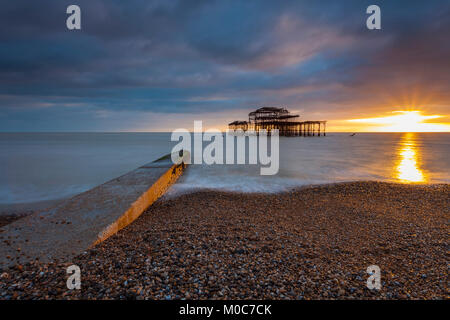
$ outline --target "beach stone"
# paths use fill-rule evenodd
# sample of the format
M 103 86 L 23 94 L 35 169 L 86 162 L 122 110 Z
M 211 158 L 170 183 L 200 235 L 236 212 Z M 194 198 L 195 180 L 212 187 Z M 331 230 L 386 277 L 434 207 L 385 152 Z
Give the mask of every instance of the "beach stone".
M 2 298 L 17 292 L 17 299 L 23 297 L 77 299 L 85 297 L 108 299 L 167 299 L 257 299 L 437 299 L 446 297 L 448 278 L 446 241 L 446 228 L 450 215 L 449 208 L 450 190 L 447 185 L 436 188 L 418 185 L 405 185 L 371 182 L 357 182 L 304 188 L 280 194 L 247 194 L 216 191 L 200 191 L 171 198 L 161 198 L 134 222 L 114 236 L 77 256 L 69 263 L 81 266 L 83 291 L 75 290 L 65 295 L 65 266 L 62 261 L 24 265 L 22 273 L 16 268 L 1 269 L 10 277 L 0 280 L 0 293 Z M 380 265 L 383 280 L 381 291 L 366 289 L 367 267 L 373 264 Z M 407 215 L 402 209 L 401 203 L 409 203 Z M 48 288 L 54 288 L 56 295 L 49 294 Z M 254 241 L 255 231 L 259 236 L 259 241 Z M 238 250 L 244 250 L 243 254 L 234 254 Z

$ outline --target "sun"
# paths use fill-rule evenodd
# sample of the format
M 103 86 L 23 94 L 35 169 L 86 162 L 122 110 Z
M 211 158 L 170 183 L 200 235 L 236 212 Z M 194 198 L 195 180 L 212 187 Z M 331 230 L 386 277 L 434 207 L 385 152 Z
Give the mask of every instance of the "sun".
M 413 111 L 393 111 L 393 116 L 380 117 L 361 119 L 352 119 L 347 121 L 352 122 L 365 123 L 374 127 L 374 131 L 389 132 L 443 132 L 450 131 L 450 125 L 445 123 L 432 123 L 427 121 L 434 119 L 442 118 L 442 115 L 424 115 L 421 111 L 415 110 Z

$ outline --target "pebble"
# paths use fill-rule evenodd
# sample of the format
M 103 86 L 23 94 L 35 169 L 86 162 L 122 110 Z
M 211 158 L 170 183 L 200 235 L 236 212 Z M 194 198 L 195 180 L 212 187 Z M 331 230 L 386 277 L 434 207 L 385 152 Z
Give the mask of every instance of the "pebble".
M 1 271 L 0 298 L 5 299 L 265 299 L 443 299 L 447 296 L 448 273 L 446 252 L 450 217 L 450 186 L 446 185 L 436 188 L 418 185 L 407 185 L 372 182 L 355 182 L 311 187 L 278 194 L 254 194 L 202 191 L 159 200 L 134 222 L 102 243 L 67 262 L 42 263 L 38 261 Z M 82 289 L 68 291 L 66 287 L 66 267 L 72 264 L 80 266 L 82 273 Z M 366 288 L 367 267 L 374 264 L 381 268 L 382 290 L 370 290 Z

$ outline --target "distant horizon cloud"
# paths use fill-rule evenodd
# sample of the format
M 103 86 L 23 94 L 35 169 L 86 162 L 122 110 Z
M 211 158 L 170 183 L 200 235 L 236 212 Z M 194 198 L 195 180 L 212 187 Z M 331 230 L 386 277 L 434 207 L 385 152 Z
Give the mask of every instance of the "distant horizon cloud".
M 223 128 L 233 120 L 245 119 L 249 112 L 261 106 L 282 106 L 299 113 L 304 120 L 329 120 L 328 129 L 338 131 L 379 130 L 365 123 L 347 122 L 351 119 L 375 118 L 398 109 L 418 110 L 426 114 L 442 115 L 443 130 L 448 130 L 450 103 L 450 45 L 447 39 L 450 28 L 450 3 L 436 0 L 402 3 L 383 0 L 377 1 L 382 11 L 382 30 L 366 29 L 366 9 L 372 2 L 356 0 L 343 2 L 331 1 L 243 1 L 197 0 L 189 1 L 131 0 L 126 2 L 117 0 L 77 0 L 82 13 L 82 30 L 68 30 L 66 26 L 66 9 L 72 2 L 46 0 L 36 1 L 3 1 L 0 15 L 0 131 L 169 131 L 175 128 L 188 126 L 195 120 L 203 120 L 207 126 Z

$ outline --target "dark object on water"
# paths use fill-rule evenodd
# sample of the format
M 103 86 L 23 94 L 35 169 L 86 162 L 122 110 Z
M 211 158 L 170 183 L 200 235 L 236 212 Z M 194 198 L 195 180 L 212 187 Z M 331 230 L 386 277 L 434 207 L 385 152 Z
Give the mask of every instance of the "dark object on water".
M 354 133 L 349 136 L 355 136 L 357 134 L 355 133 Z
M 254 131 L 257 135 L 262 130 L 266 130 L 269 135 L 270 135 L 271 130 L 277 129 L 280 136 L 316 136 L 326 135 L 326 121 L 297 121 L 300 115 L 291 114 L 286 108 L 272 107 L 262 107 L 249 113 L 249 121 L 234 121 L 228 124 L 230 130 Z

